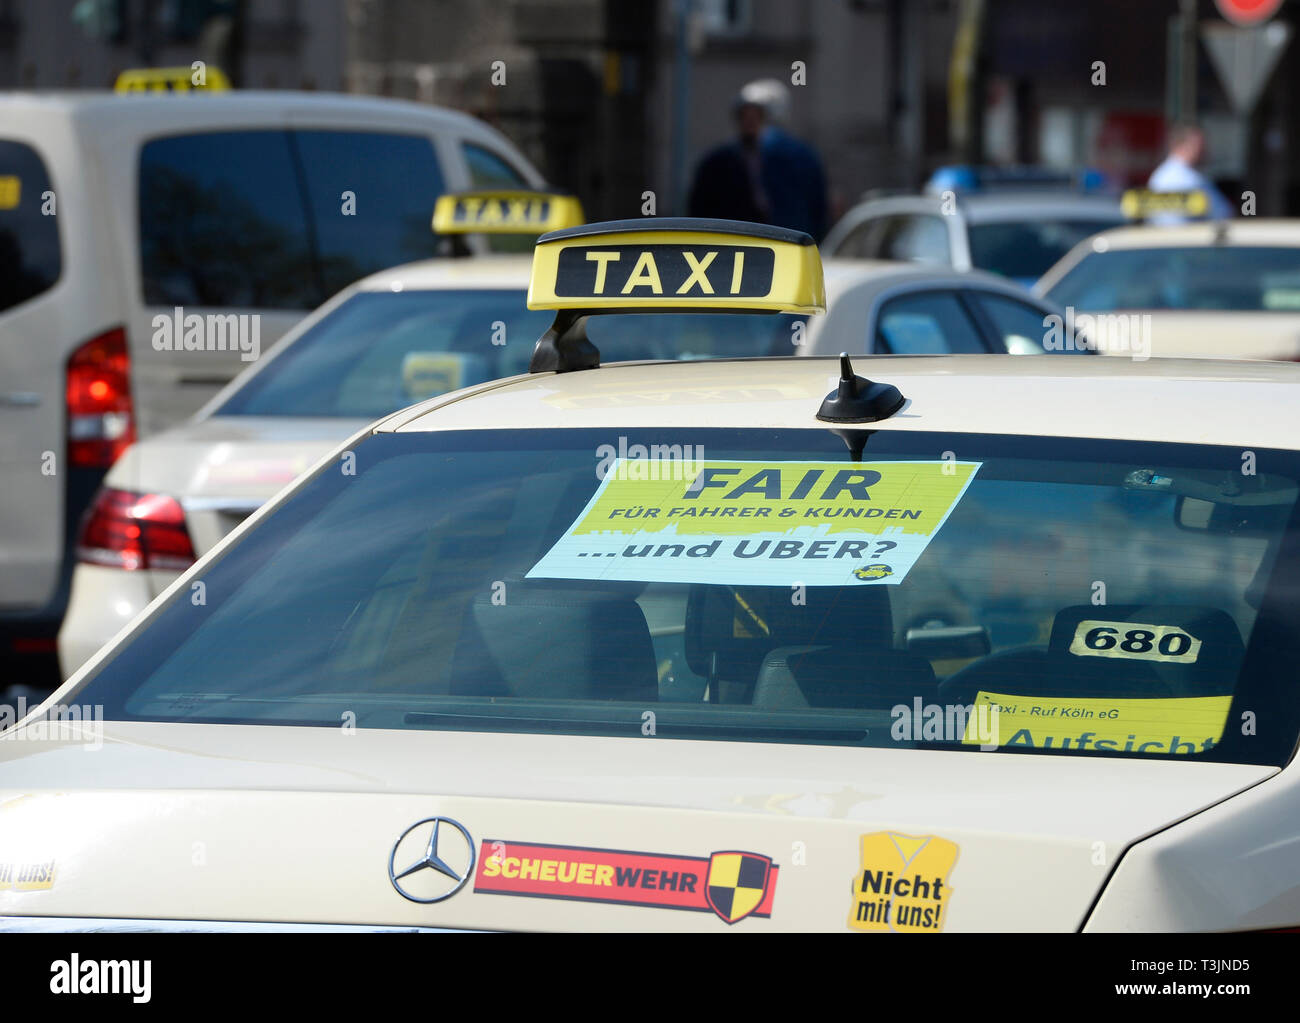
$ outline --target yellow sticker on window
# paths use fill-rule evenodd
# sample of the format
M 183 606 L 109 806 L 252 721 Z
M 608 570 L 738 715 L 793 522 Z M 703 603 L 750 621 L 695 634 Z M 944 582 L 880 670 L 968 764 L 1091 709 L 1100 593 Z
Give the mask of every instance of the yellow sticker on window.
M 464 373 L 464 359 L 459 353 L 441 352 L 410 352 L 405 355 L 402 366 L 403 387 L 407 398 L 417 400 L 446 393 L 460 388 Z
M 1079 623 L 1068 651 L 1073 655 L 1146 660 L 1184 664 L 1196 663 L 1202 643 L 1179 626 L 1160 625 L 1118 621 L 1085 620 Z
M 0 179 L 0 209 L 12 209 L 18 206 L 21 196 L 21 179 L 15 175 L 2 175 Z
M 1220 740 L 1227 718 L 1232 696 L 1125 699 L 1055 697 L 1030 697 L 981 691 L 977 694 L 963 739 L 964 744 L 1011 748 L 1094 750 L 1108 752 L 1157 753 L 1188 755 L 1208 750 Z M 978 735 L 976 727 L 981 706 L 987 707 L 984 730 L 992 735 Z

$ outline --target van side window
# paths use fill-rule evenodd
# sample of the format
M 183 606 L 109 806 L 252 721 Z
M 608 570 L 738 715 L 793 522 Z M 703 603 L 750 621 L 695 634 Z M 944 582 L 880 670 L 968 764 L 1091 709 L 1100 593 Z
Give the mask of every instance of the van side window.
M 875 217 L 866 220 L 852 229 L 832 255 L 841 258 L 879 258 L 879 251 L 883 227 L 887 223 L 889 218 Z
M 879 258 L 948 265 L 951 260 L 947 227 L 942 216 L 923 214 L 907 214 L 890 218 L 878 251 Z
M 470 186 L 477 189 L 498 188 L 530 188 L 527 179 L 516 168 L 495 152 L 473 143 L 463 142 L 462 151 L 468 169 Z M 501 235 L 483 235 L 490 252 L 527 253 L 532 251 L 536 236 Z
M 430 224 L 434 202 L 444 189 L 444 179 L 428 136 L 377 132 L 295 130 L 199 133 L 147 142 L 141 153 L 139 219 L 144 302 L 149 305 L 230 306 L 248 308 L 311 309 L 361 276 L 392 266 L 436 255 L 436 240 Z
M 270 130 L 187 134 L 152 140 L 141 147 L 138 210 L 143 301 L 148 305 L 219 306 L 250 308 L 311 309 L 322 301 L 290 139 L 286 132 Z
M 499 155 L 481 146 L 466 142 L 462 146 L 472 188 L 495 188 L 530 187 L 524 175 Z
M 366 131 L 296 130 L 291 134 L 301 162 L 318 255 L 324 300 L 362 276 L 393 266 L 436 256 L 438 238 L 432 233 L 431 220 L 436 199 L 445 190 L 444 177 L 429 136 Z
M 46 202 L 43 194 L 51 189 L 48 173 L 42 160 L 35 150 L 20 142 L 0 139 L 0 266 L 5 270 L 0 275 L 0 311 L 6 310 L 40 294 L 53 286 L 61 273 L 61 253 L 56 215 L 46 215 L 41 211 Z

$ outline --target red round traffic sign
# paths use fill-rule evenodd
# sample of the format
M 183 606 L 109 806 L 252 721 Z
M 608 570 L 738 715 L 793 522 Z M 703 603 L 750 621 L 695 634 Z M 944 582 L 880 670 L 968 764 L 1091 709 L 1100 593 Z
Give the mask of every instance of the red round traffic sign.
M 1281 6 L 1283 0 L 1215 0 L 1217 7 L 1225 19 L 1239 26 L 1247 26 L 1256 25 L 1272 17 Z

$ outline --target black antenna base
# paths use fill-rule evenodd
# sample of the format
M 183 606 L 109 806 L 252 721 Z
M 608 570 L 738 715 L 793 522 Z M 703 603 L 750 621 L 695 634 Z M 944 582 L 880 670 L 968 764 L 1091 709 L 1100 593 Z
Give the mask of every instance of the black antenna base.
M 905 400 L 900 391 L 891 384 L 876 382 L 855 375 L 847 354 L 840 353 L 841 377 L 837 390 L 827 395 L 816 417 L 820 421 L 838 423 L 860 423 L 875 422 L 889 417 L 901 408 Z

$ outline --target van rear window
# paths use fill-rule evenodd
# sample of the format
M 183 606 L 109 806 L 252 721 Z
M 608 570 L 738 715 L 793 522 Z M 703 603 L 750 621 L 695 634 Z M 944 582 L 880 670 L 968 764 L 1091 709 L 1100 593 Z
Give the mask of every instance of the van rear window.
M 7 310 L 41 294 L 53 286 L 61 274 L 61 255 L 54 195 L 44 162 L 35 150 L 22 142 L 0 139 L 0 268 L 0 311 Z

